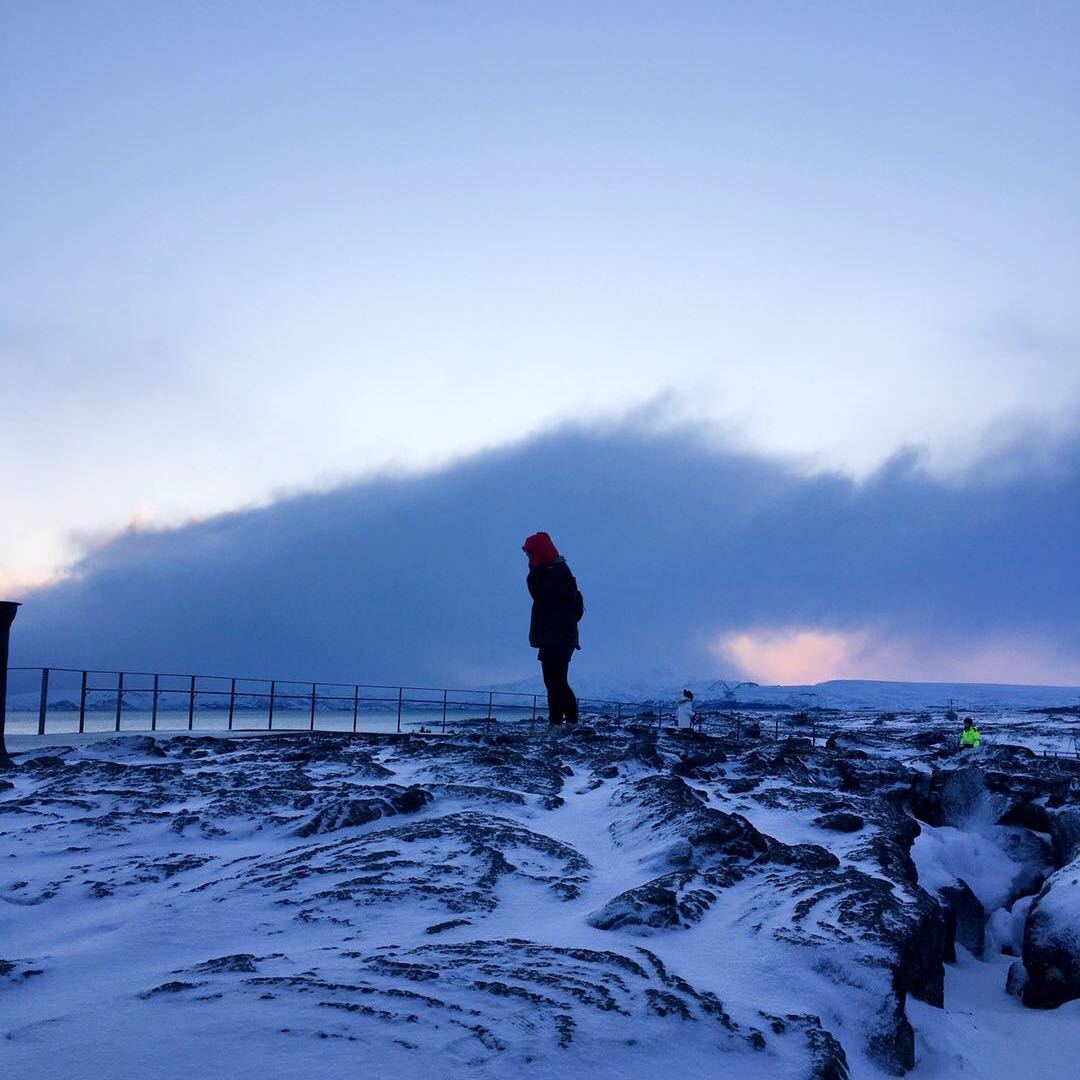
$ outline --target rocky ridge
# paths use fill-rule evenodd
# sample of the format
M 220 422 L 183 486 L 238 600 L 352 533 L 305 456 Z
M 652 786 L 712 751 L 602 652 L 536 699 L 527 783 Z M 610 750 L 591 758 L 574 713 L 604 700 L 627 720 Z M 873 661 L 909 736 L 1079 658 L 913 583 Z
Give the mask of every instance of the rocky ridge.
M 810 739 L 736 740 L 628 726 L 536 733 L 507 727 L 487 734 L 414 735 L 133 736 L 24 754 L 0 800 L 0 926 L 17 948 L 0 965 L 0 992 L 12 1005 L 6 1035 L 17 1050 L 43 1022 L 79 1032 L 79 1009 L 58 1012 L 52 1001 L 79 998 L 85 967 L 120 926 L 154 942 L 114 969 L 106 990 L 128 1023 L 163 1026 L 201 1038 L 224 1014 L 240 1016 L 266 1039 L 351 1043 L 393 1074 L 477 1075 L 512 1063 L 542 1072 L 575 1062 L 645 1076 L 675 1038 L 689 1064 L 731 1060 L 734 1075 L 843 1078 L 852 1070 L 899 1076 L 916 1064 L 916 1034 L 906 1012 L 909 998 L 941 1006 L 944 968 L 960 947 L 1015 949 L 1014 987 L 1030 1006 L 1050 1007 L 1080 995 L 1080 950 L 1067 930 L 1076 895 L 1080 768 L 1008 747 L 957 756 L 936 743 L 898 748 L 873 731 L 813 745 Z M 1000 897 L 949 872 L 919 881 L 927 841 L 976 829 L 1011 868 Z M 74 957 L 57 944 L 73 911 L 96 928 Z M 1031 914 L 1010 940 L 993 928 L 1025 903 Z

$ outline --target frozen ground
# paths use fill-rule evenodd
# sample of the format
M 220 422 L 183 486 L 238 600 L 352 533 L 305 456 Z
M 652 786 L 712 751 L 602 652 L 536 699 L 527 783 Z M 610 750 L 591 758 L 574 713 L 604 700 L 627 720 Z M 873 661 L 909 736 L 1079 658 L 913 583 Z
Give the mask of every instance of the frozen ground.
M 914 1076 L 931 1080 L 963 1077 L 972 1080 L 1001 1080 L 1005 1078 L 1056 1078 L 1060 1080 L 1076 1076 L 1080 1067 L 1080 1001 L 1074 1001 L 1051 1012 L 1026 1008 L 1018 1000 L 1003 989 L 1011 959 L 1000 955 L 977 960 L 960 946 L 957 963 L 946 966 L 945 1009 L 935 1009 L 913 1000 L 908 1009 L 917 1033 L 917 1050 L 920 1060 Z
M 780 742 L 766 713 L 757 733 L 743 717 L 736 743 L 725 715 L 710 720 L 714 736 L 599 726 L 551 735 L 519 725 L 435 737 L 325 734 L 15 737 L 20 766 L 0 788 L 0 1075 L 35 1078 L 346 1077 L 362 1072 L 387 1077 L 575 1076 L 637 1078 L 672 1072 L 752 1078 L 934 1077 L 1047 1078 L 1072 1075 L 1080 1054 L 1080 999 L 1049 1009 L 1029 1008 L 1004 988 L 1011 965 L 1026 948 L 1026 919 L 1046 878 L 1075 855 L 1065 821 L 1080 800 L 1080 763 L 1009 748 L 1008 743 L 1038 744 L 1049 721 L 1009 706 L 982 717 L 988 748 L 962 756 L 948 750 L 940 718 L 859 710 L 788 722 Z M 1040 902 L 1047 913 L 1070 904 L 1067 881 Z M 1055 720 L 1063 752 L 1077 718 Z

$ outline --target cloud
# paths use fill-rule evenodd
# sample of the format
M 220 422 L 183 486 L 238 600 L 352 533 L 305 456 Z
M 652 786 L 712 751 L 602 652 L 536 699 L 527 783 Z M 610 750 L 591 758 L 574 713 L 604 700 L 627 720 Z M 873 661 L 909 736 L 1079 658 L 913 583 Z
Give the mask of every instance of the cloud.
M 910 634 L 895 637 L 868 627 L 855 630 L 834 630 L 811 627 L 764 627 L 721 633 L 711 648 L 716 658 L 758 681 L 786 685 L 803 685 L 831 679 L 884 679 L 939 682 L 1074 683 L 1080 681 L 1078 658 L 1045 639 L 1002 636 L 940 641 L 929 635 Z
M 13 640 L 13 662 L 385 682 L 485 685 L 534 676 L 537 667 L 526 640 L 528 612 L 521 539 L 538 528 L 551 531 L 578 576 L 588 607 L 575 671 L 585 683 L 641 682 L 642 674 L 733 674 L 807 681 L 845 675 L 1033 681 L 1080 682 L 1080 572 L 1074 550 L 1080 522 L 1080 438 L 1059 440 L 1050 458 L 1016 449 L 1024 470 L 996 468 L 945 481 L 927 475 L 917 454 L 901 453 L 863 483 L 835 473 L 808 475 L 785 460 L 709 445 L 694 428 L 660 431 L 655 424 L 630 421 L 621 426 L 562 428 L 421 476 L 368 479 L 169 529 L 131 528 L 86 552 L 67 579 L 27 594 Z
M 866 650 L 866 631 L 845 632 L 803 628 L 781 629 L 766 628 L 762 630 L 742 630 L 721 634 L 714 651 L 723 660 L 734 662 L 740 672 L 752 674 L 758 679 L 772 683 L 790 685 L 807 684 L 819 680 L 823 671 L 835 678 L 867 677 L 862 664 Z

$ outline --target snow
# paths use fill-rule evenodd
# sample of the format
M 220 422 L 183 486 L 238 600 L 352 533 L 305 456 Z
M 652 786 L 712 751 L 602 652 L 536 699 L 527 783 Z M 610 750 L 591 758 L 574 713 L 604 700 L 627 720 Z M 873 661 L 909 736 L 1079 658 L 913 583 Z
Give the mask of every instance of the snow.
M 936 892 L 946 886 L 956 884 L 958 878 L 965 881 L 989 913 L 1001 907 L 1009 900 L 1012 882 L 1023 870 L 1022 865 L 1009 857 L 994 839 L 991 826 L 984 831 L 962 831 L 951 826 L 933 827 L 923 823 L 919 835 L 914 842 L 911 853 L 919 874 L 920 884 L 930 892 Z
M 1063 1080 L 1077 1075 L 1080 1058 L 1080 999 L 1052 1011 L 1028 1009 L 1003 990 L 1011 957 L 987 954 L 987 960 L 977 960 L 959 945 L 957 963 L 946 967 L 946 1006 L 939 1010 L 916 1001 L 909 1002 L 908 1009 L 917 1034 L 918 1067 L 909 1075 L 913 1080 L 955 1080 L 958 1076 L 977 1080 Z
M 1039 908 L 1053 925 L 1067 930 L 1074 941 L 1080 945 L 1080 857 L 1058 871 L 1048 880 L 1046 892 L 1040 897 Z
M 780 870 L 726 887 L 693 929 L 600 930 L 588 920 L 613 898 L 676 866 L 686 853 L 677 828 L 642 826 L 614 793 L 656 770 L 642 761 L 620 761 L 617 778 L 600 784 L 581 763 L 560 784 L 561 807 L 551 809 L 540 790 L 511 791 L 518 799 L 489 803 L 467 757 L 411 755 L 384 739 L 372 761 L 392 775 L 372 780 L 331 759 L 294 766 L 310 782 L 311 806 L 268 800 L 265 816 L 216 809 L 215 790 L 244 770 L 248 790 L 271 783 L 258 764 L 208 756 L 184 760 L 197 788 L 157 805 L 129 779 L 162 768 L 162 757 L 138 741 L 102 734 L 12 737 L 10 749 L 62 754 L 68 763 L 117 763 L 127 769 L 40 815 L 5 814 L 4 805 L 48 788 L 45 774 L 25 769 L 13 774 L 15 790 L 0 794 L 0 958 L 18 961 L 7 984 L 0 975 L 0 1074 L 44 1080 L 188 1080 L 192 1077 L 352 1077 L 362 1070 L 383 1077 L 489 1077 L 514 1072 L 633 1080 L 671 1072 L 802 1080 L 808 1070 L 803 1036 L 773 1036 L 765 1017 L 815 1017 L 842 1042 L 854 1077 L 875 1080 L 885 1075 L 866 1050 L 887 980 L 878 949 L 867 942 L 794 945 L 784 934 L 794 923 L 794 903 Z M 977 961 L 960 948 L 958 963 L 947 968 L 944 1010 L 907 999 L 919 1059 L 912 1077 L 1047 1080 L 1073 1075 L 1080 1056 L 1080 1001 L 1049 1011 L 1029 1010 L 1003 990 L 1011 956 L 1019 953 L 1031 895 L 1010 902 L 1028 867 L 1017 859 L 1016 830 L 993 824 L 993 814 L 977 812 L 958 826 L 922 826 L 911 852 L 923 888 L 933 892 L 962 878 L 983 903 L 989 917 L 986 958 Z M 712 1033 L 702 1018 L 682 1025 L 637 1007 L 656 977 L 597 970 L 598 983 L 624 980 L 627 1014 L 582 1012 L 572 1049 L 553 1054 L 544 1009 L 479 992 L 477 984 L 506 979 L 501 952 L 445 969 L 439 989 L 456 1008 L 475 1009 L 511 1049 L 499 1057 L 466 1032 L 452 1040 L 437 1009 L 417 1023 L 381 1020 L 348 1010 L 355 1002 L 332 987 L 382 979 L 376 960 L 511 939 L 634 957 L 644 947 L 689 986 L 718 994 L 739 1031 L 764 1030 L 769 1049 L 752 1052 L 741 1037 Z M 468 887 L 479 825 L 462 844 L 447 830 L 409 840 L 417 865 L 385 880 L 412 893 L 361 907 L 362 874 L 350 866 L 377 853 L 404 826 L 462 822 L 482 804 L 486 816 L 522 833 L 502 848 L 515 870 L 496 879 L 487 901 L 456 912 L 441 906 L 436 889 Z M 784 844 L 819 846 L 867 875 L 882 873 L 861 847 L 874 827 L 846 835 L 821 829 L 799 799 L 814 794 L 813 786 L 772 779 L 739 794 L 721 782 L 739 771 L 731 761 L 717 765 L 712 780 L 689 780 L 704 806 L 742 815 L 758 830 Z M 350 784 L 442 787 L 433 806 L 307 838 L 298 832 L 328 797 L 337 812 Z M 881 738 L 874 753 L 930 770 L 906 737 L 926 726 L 910 718 L 881 722 L 858 715 L 835 721 L 836 727 Z M 154 811 L 114 829 L 91 827 L 91 817 L 112 807 L 127 813 L 143 803 Z M 1054 921 L 1080 927 L 1080 889 L 1061 890 Z M 205 971 L 207 960 L 251 953 L 253 973 Z M 277 745 L 275 736 L 235 734 L 240 750 Z M 204 829 L 174 830 L 175 816 L 208 814 Z M 175 756 L 188 734 L 158 734 L 157 742 Z M 1042 719 L 1000 712 L 1011 733 Z M 566 957 L 542 952 L 537 970 L 557 971 Z M 814 924 L 828 929 L 836 915 L 823 904 Z M 430 926 L 457 918 L 467 920 L 432 936 Z M 93 898 L 94 880 L 110 883 L 108 895 Z M 586 861 L 583 874 L 559 844 Z M 549 884 L 574 882 L 571 898 Z M 298 918 L 312 904 L 327 917 Z M 185 857 L 206 858 L 177 871 Z
M 1019 957 L 1022 953 L 1024 928 L 1035 896 L 1029 895 L 1016 900 L 1011 906 L 998 908 L 990 915 L 987 926 L 986 951 L 987 956 L 1003 954 Z
M 152 989 L 194 980 L 190 972 L 209 958 L 252 952 L 260 956 L 259 975 L 296 979 L 316 968 L 324 982 L 356 980 L 355 963 L 335 952 L 342 931 L 324 922 L 296 921 L 282 900 L 296 894 L 248 887 L 228 893 L 206 885 L 228 868 L 280 857 L 297 847 L 295 828 L 258 830 L 250 822 L 217 820 L 229 835 L 192 842 L 161 824 L 141 825 L 110 838 L 87 834 L 74 853 L 70 843 L 81 830 L 68 825 L 64 841 L 43 843 L 4 835 L 9 863 L 0 892 L 0 955 L 20 958 L 19 967 L 44 971 L 7 991 L 21 995 L 5 1011 L 0 1073 L 44 1080 L 71 1080 L 74 1054 L 80 1079 L 187 1080 L 191 1077 L 353 1077 L 359 1069 L 382 1077 L 504 1075 L 503 1068 L 476 1057 L 477 1043 L 464 1033 L 458 1043 L 424 1042 L 424 1034 L 404 1024 L 399 1037 L 414 1048 L 408 1052 L 384 1035 L 378 1022 L 348 1013 L 335 1014 L 304 995 L 282 995 L 281 1003 L 233 991 L 225 1011 L 207 994 Z M 547 812 L 529 804 L 499 808 L 504 818 L 530 829 L 542 821 L 546 835 L 574 846 L 590 860 L 594 871 L 582 895 L 570 905 L 521 876 L 499 884 L 493 911 L 468 914 L 473 923 L 438 936 L 439 945 L 517 937 L 606 951 L 626 945 L 587 925 L 584 916 L 617 889 L 641 881 L 641 869 L 610 843 L 608 793 L 569 781 L 564 808 Z M 575 1041 L 573 1070 L 602 1080 L 655 1075 L 670 1057 L 671 1023 L 650 1015 L 607 1016 Z M 344 936 L 361 950 L 389 942 L 404 948 L 431 945 L 424 929 L 437 920 L 430 906 L 420 899 L 364 910 L 364 920 Z M 800 1076 L 799 1059 L 776 1043 L 766 1055 L 736 1048 L 737 1074 L 751 1080 Z M 718 1045 L 699 1024 L 685 1032 L 678 1051 L 681 1066 L 703 1075 L 716 1067 Z M 69 884 L 73 864 L 93 864 L 92 877 L 127 860 L 132 867 L 105 901 L 90 900 L 84 887 Z M 501 1018 L 520 1034 L 511 1059 L 519 1067 L 547 1045 L 527 1010 L 510 1003 Z M 186 850 L 209 853 L 214 862 L 168 881 L 152 883 L 147 867 Z M 117 744 L 95 739 L 80 756 L 153 768 L 159 759 L 119 753 Z M 406 785 L 427 775 L 426 765 L 396 761 L 394 783 Z M 647 943 L 678 967 L 686 944 L 673 934 L 669 942 Z M 308 770 L 314 779 L 334 783 L 334 769 L 323 766 Z M 17 793 L 25 793 L 40 782 L 25 774 L 16 776 Z M 468 979 L 456 988 L 460 1005 L 469 1007 Z M 748 1027 L 761 1019 L 743 1006 L 739 1020 Z M 342 830 L 361 840 L 379 827 Z M 315 848 L 297 868 L 319 866 Z M 526 857 L 517 861 L 524 870 L 541 868 Z

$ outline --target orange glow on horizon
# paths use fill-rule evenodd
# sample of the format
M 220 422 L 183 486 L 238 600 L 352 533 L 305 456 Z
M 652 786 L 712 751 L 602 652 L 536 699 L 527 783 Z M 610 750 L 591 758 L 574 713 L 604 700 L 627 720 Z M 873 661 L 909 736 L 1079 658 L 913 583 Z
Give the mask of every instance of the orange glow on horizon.
M 1080 670 L 1074 657 L 1067 657 L 1052 645 L 1027 638 L 982 640 L 966 648 L 946 647 L 941 641 L 886 638 L 872 629 L 841 630 L 805 627 L 759 627 L 720 634 L 713 642 L 711 652 L 723 663 L 735 665 L 743 677 L 778 685 L 807 685 L 838 679 L 890 680 L 924 682 L 973 682 L 1053 685 L 1062 682 L 1063 671 L 1070 682 L 1080 683 Z
M 837 631 L 811 629 L 739 631 L 725 635 L 718 641 L 717 650 L 724 658 L 734 661 L 743 673 L 769 683 L 791 685 L 815 683 L 835 678 L 852 677 L 851 672 L 859 666 L 853 663 L 853 657 L 866 643 L 857 640 L 867 635 L 852 635 Z

